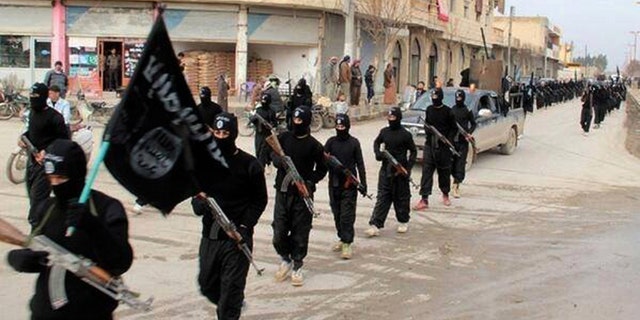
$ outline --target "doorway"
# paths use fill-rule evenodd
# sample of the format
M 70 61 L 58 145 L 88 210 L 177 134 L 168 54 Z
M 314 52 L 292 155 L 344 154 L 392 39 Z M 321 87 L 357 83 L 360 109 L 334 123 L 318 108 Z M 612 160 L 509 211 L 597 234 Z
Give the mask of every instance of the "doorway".
M 433 42 L 431 49 L 429 57 L 429 80 L 430 86 L 435 86 L 435 83 L 432 83 L 435 76 L 437 76 L 438 49 L 437 45 Z
M 104 91 L 115 91 L 122 86 L 122 72 L 123 68 L 122 59 L 123 42 L 121 40 L 117 41 L 109 40 L 101 40 L 99 45 L 100 65 L 102 87 Z

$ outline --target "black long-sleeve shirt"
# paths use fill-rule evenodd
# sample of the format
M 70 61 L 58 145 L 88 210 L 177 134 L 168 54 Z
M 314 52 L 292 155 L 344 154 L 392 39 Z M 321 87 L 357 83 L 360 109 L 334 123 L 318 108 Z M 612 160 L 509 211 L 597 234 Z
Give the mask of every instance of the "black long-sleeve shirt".
M 43 110 L 39 111 L 32 110 L 29 115 L 29 124 L 27 130 L 24 134 L 38 150 L 43 150 L 56 139 L 69 139 L 70 135 L 67 127 L 61 114 L 53 108 L 48 107 Z
M 387 151 L 406 169 L 410 172 L 416 161 L 417 151 L 412 135 L 405 129 L 401 127 L 394 129 L 385 126 L 379 133 L 379 134 L 374 141 L 374 151 L 377 160 L 384 162 L 380 170 L 385 170 L 389 174 L 393 174 L 393 169 L 389 161 L 384 158 L 382 154 L 381 145 L 384 144 Z
M 256 225 L 267 204 L 268 198 L 263 168 L 255 157 L 243 151 L 238 149 L 238 152 L 228 159 L 230 174 L 217 180 L 208 186 L 204 191 L 209 196 L 214 198 L 229 219 L 238 227 L 243 226 L 250 230 Z M 209 237 L 214 218 L 211 214 L 202 214 L 203 231 L 202 231 L 203 237 Z M 226 233 L 220 228 L 216 235 L 215 239 L 228 239 Z
M 348 169 L 359 178 L 360 182 L 366 185 L 366 172 L 360 143 L 358 139 L 350 135 L 347 139 L 342 139 L 335 136 L 328 139 L 325 145 L 325 151 L 334 156 Z M 329 167 L 330 174 L 329 177 L 329 186 L 334 187 L 338 187 L 343 186 L 347 177 L 344 174 L 342 170 Z
M 425 123 L 432 125 L 444 136 L 452 142 L 458 131 L 456 123 L 456 119 L 452 111 L 448 106 L 444 105 L 440 107 L 435 107 L 432 105 L 427 108 L 425 112 Z M 430 130 L 426 130 L 426 135 L 425 146 L 432 146 L 432 143 L 437 140 L 434 134 Z M 438 141 L 439 145 L 443 147 L 446 147 L 444 143 Z
M 461 105 L 456 104 L 452 109 L 452 112 L 457 122 L 464 128 L 467 133 L 472 134 L 475 130 L 477 125 L 472 111 L 468 109 L 466 105 L 463 104 Z M 464 141 L 464 137 L 461 132 L 453 139 L 458 141 Z
M 133 252 L 128 240 L 128 222 L 125 210 L 119 201 L 100 192 L 94 190 L 87 205 L 98 217 L 85 217 L 71 237 L 66 237 L 66 207 L 52 198 L 40 203 L 35 210 L 40 222 L 53 205 L 51 216 L 44 225 L 41 233 L 73 253 L 91 259 L 101 268 L 115 276 L 121 275 L 129 269 L 133 260 Z M 40 273 L 37 280 L 35 293 L 30 304 L 33 318 L 42 319 L 74 319 L 87 318 L 104 319 L 111 315 L 119 303 L 67 271 L 65 279 L 65 288 L 69 303 L 58 310 L 52 310 L 49 295 L 48 283 L 50 267 Z
M 306 181 L 314 185 L 310 192 L 314 192 L 316 184 L 325 177 L 327 171 L 327 167 L 324 160 L 324 149 L 321 143 L 317 141 L 313 136 L 307 135 L 301 138 L 297 137 L 292 132 L 284 132 L 277 137 L 285 154 L 289 156 L 301 177 Z M 281 190 L 281 185 L 286 174 L 286 170 L 282 166 L 281 161 L 277 161 L 278 156 L 272 153 L 272 159 L 274 159 L 274 164 L 278 166 L 277 177 L 276 175 L 275 186 L 277 190 Z M 297 192 L 294 186 L 288 186 L 289 192 Z

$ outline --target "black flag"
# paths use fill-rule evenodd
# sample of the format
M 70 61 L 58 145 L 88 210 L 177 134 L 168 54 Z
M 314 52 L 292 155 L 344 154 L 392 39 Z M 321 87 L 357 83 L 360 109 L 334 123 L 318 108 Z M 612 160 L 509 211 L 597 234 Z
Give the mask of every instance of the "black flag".
M 208 128 L 203 122 L 195 108 L 195 103 L 181 70 L 170 40 L 161 14 L 157 19 L 149 35 L 144 50 L 122 100 L 107 127 L 104 139 L 111 144 L 105 158 L 105 165 L 117 181 L 143 201 L 152 205 L 167 214 L 179 203 L 200 191 L 203 186 L 228 173 L 228 165 Z

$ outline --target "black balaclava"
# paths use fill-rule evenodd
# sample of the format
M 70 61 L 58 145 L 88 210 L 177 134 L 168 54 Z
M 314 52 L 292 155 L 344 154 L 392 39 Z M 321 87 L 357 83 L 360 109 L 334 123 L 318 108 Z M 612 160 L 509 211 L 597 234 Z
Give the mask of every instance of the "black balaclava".
M 336 126 L 339 125 L 344 125 L 346 129 L 340 130 L 339 131 L 336 127 L 336 135 L 338 139 L 343 140 L 347 140 L 350 136 L 349 132 L 350 128 L 350 120 L 348 115 L 344 114 L 337 114 L 336 117 Z
M 396 107 L 392 107 L 391 109 L 390 107 L 388 114 L 391 115 L 395 115 L 397 119 L 393 121 L 389 120 L 388 119 L 389 126 L 391 129 L 396 130 L 400 128 L 401 128 L 402 112 L 400 108 Z
M 261 107 L 267 108 L 270 107 L 271 103 L 271 96 L 268 94 L 263 94 L 261 97 L 260 103 Z
M 44 110 L 47 106 L 47 101 L 49 89 L 44 83 L 34 83 L 30 90 L 30 104 L 31 108 L 35 111 L 40 111 Z
M 311 109 L 307 106 L 300 106 L 295 109 L 294 113 L 293 118 L 300 118 L 303 122 L 300 124 L 293 123 L 293 134 L 298 137 L 302 137 L 309 134 L 312 115 Z
M 236 116 L 230 113 L 222 112 L 216 116 L 213 129 L 216 130 L 226 130 L 230 132 L 229 138 L 221 139 L 216 138 L 216 141 L 222 152 L 225 157 L 231 156 L 236 152 L 237 148 L 235 142 L 238 135 L 238 124 Z
M 45 174 L 50 175 L 58 175 L 67 177 L 68 181 L 52 187 L 53 192 L 58 202 L 65 204 L 78 199 L 84 186 L 87 169 L 87 163 L 85 154 L 83 150 L 77 143 L 70 140 L 58 139 L 48 146 L 45 152 L 44 166 Z
M 211 97 L 212 93 L 210 88 L 206 86 L 205 86 L 200 89 L 199 97 L 200 96 L 201 103 L 205 103 L 205 102 L 209 103 L 212 102 Z
M 455 92 L 455 96 L 456 106 L 464 106 L 466 95 L 464 91 L 459 89 Z
M 436 88 L 431 91 L 431 97 L 433 106 L 434 106 L 438 107 L 442 105 L 443 100 L 444 96 L 443 90 L 440 88 Z

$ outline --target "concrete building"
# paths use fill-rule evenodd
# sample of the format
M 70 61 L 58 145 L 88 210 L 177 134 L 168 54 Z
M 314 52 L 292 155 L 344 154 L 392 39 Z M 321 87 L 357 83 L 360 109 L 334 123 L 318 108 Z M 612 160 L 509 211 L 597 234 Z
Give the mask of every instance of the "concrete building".
M 365 22 L 368 16 L 363 3 L 379 3 L 365 0 L 176 0 L 162 2 L 167 5 L 164 18 L 176 52 L 195 50 L 221 52 L 231 55 L 232 63 L 229 67 L 232 86 L 238 88 L 247 81 L 249 60 L 269 59 L 273 73 L 285 79 L 289 74 L 294 80 L 304 76 L 315 91 L 319 89 L 320 70 L 329 57 L 348 54 L 361 60 L 362 72 L 370 64 L 377 65 L 379 70 L 376 86 L 382 88 L 382 71 L 386 63 L 392 63 L 396 70 L 398 91 L 402 92 L 405 85 L 424 81 L 428 84 L 435 75 L 444 83 L 451 77 L 457 85 L 460 80 L 460 71 L 469 66 L 470 59 L 485 56 L 480 29 L 484 28 L 489 38 L 495 8 L 503 9 L 504 0 L 403 0 L 382 2 L 397 6 L 403 5 L 405 11 L 400 18 L 380 15 L 386 26 L 384 42 L 373 37 Z M 100 96 L 105 85 L 104 58 L 113 48 L 121 59 L 120 84 L 127 85 L 155 16 L 155 1 L 144 0 L 112 1 L 68 0 L 0 0 L 0 79 L 13 72 L 27 84 L 42 80 L 44 73 L 58 60 L 62 61 L 71 78 L 85 79 L 80 82 L 89 96 Z
M 518 54 L 512 58 L 515 65 L 519 64 L 523 74 L 529 74 L 533 71 L 536 77 L 545 78 L 555 78 L 559 69 L 563 68 L 560 58 L 560 48 L 562 32 L 560 28 L 551 24 L 548 18 L 544 17 L 527 17 L 515 16 L 512 21 L 512 37 L 516 38 L 519 46 L 516 47 Z M 495 16 L 493 25 L 497 30 L 501 30 L 503 37 L 507 34 L 509 26 L 509 17 L 503 16 Z M 500 41 L 504 44 L 504 40 L 495 40 Z M 506 60 L 506 56 L 501 57 Z

